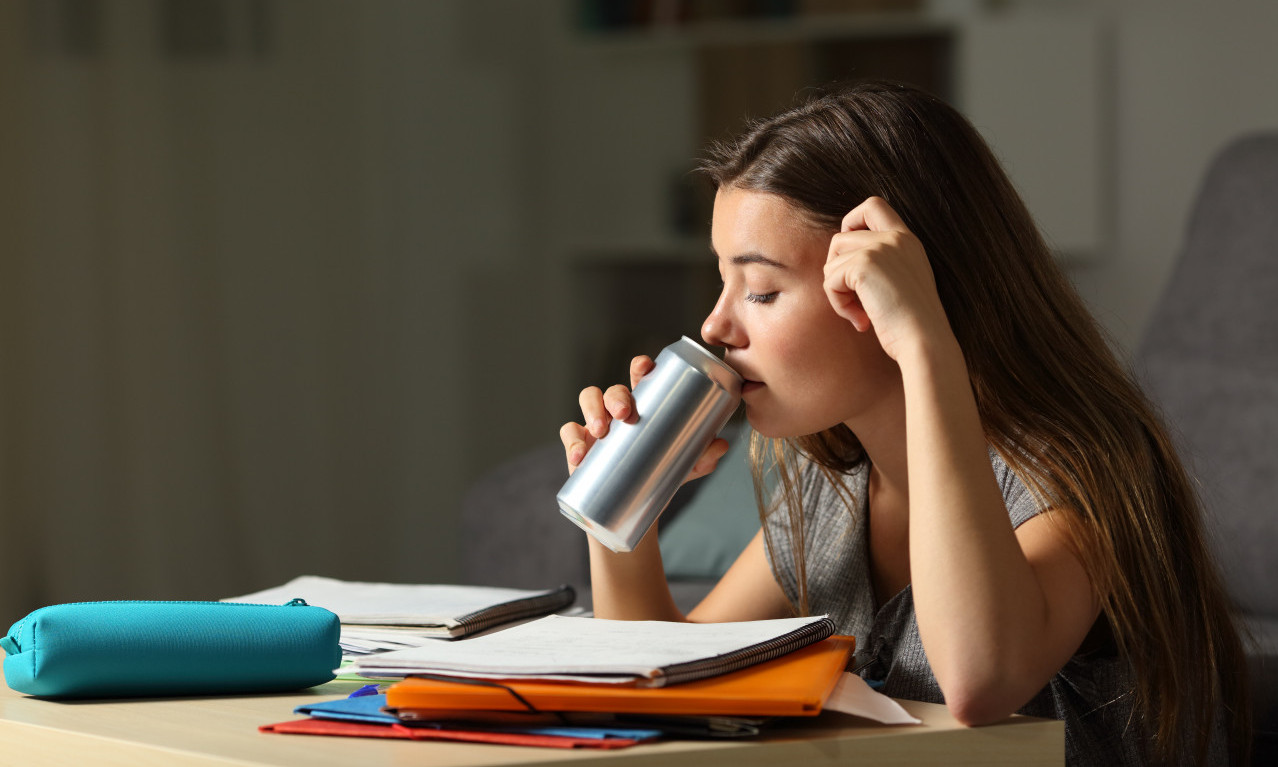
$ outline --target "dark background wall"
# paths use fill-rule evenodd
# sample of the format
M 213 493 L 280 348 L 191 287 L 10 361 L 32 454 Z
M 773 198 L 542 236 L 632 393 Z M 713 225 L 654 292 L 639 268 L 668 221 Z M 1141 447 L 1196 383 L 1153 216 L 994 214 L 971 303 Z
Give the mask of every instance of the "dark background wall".
M 98 598 L 217 598 L 269 586 L 305 572 L 368 580 L 451 581 L 458 577 L 456 513 L 464 490 L 491 465 L 550 439 L 574 411 L 575 392 L 587 383 L 621 379 L 618 361 L 695 331 L 715 285 L 703 239 L 705 204 L 685 176 L 702 141 L 829 78 L 882 74 L 931 80 L 986 130 L 1121 350 L 1132 347 L 1175 256 L 1189 200 L 1211 153 L 1233 134 L 1278 123 L 1276 9 L 1271 3 L 1130 2 L 1117 9 L 1081 1 L 847 3 L 830 16 L 821 2 L 786 3 L 791 16 L 607 29 L 585 23 L 581 2 L 232 0 L 0 0 L 0 623 L 43 603 Z

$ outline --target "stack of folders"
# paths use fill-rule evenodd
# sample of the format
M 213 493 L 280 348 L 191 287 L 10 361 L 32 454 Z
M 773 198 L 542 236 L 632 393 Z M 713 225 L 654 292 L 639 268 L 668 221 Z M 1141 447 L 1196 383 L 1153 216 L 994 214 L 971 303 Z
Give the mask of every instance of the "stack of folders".
M 382 692 L 298 708 L 310 719 L 265 726 L 267 732 L 482 741 L 565 747 L 617 748 L 660 737 L 724 737 L 752 735 L 772 716 L 816 716 L 840 680 L 855 643 L 851 637 L 833 636 L 834 624 L 826 617 L 710 624 L 602 620 L 554 615 L 458 643 L 440 643 L 355 659 L 352 669 L 372 679 L 396 679 Z
M 853 638 L 833 636 L 834 624 L 826 617 L 712 624 L 620 621 L 552 616 L 499 633 L 428 652 L 410 651 L 365 659 L 360 674 L 403 677 L 386 692 L 386 710 L 405 723 L 556 717 L 570 723 L 604 716 L 614 726 L 653 727 L 664 735 L 718 737 L 753 735 L 766 720 L 778 716 L 815 716 L 843 673 L 854 645 Z
M 222 601 L 268 604 L 282 604 L 298 598 L 337 614 L 341 623 L 341 642 L 344 655 L 350 657 L 435 644 L 440 639 L 458 639 L 521 620 L 547 615 L 570 606 L 575 598 L 574 590 L 567 585 L 545 590 L 526 590 L 458 585 L 402 584 L 355 582 L 308 575 L 298 577 L 284 585 Z
M 641 721 L 627 721 L 620 717 L 583 715 L 567 718 L 550 715 L 536 716 L 513 715 L 461 716 L 440 717 L 433 720 L 402 720 L 387 708 L 387 694 L 370 693 L 298 707 L 295 712 L 308 718 L 261 726 L 260 731 L 269 733 L 384 738 L 430 741 L 454 741 L 559 748 L 616 749 L 663 737 L 668 731 Z

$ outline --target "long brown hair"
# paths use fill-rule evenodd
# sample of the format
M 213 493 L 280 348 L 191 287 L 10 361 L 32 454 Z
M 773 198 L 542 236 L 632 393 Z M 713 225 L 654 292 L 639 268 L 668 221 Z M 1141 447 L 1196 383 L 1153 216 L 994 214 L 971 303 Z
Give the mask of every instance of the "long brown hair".
M 956 110 L 922 91 L 893 83 L 865 83 L 829 92 L 776 117 L 752 123 L 738 140 L 713 146 L 701 167 L 717 188 L 730 187 L 782 195 L 822 230 L 837 232 L 843 215 L 870 196 L 884 197 L 923 244 L 933 270 L 941 301 L 964 354 L 987 441 L 1045 505 L 1065 510 L 1063 528 L 1089 574 L 1118 649 L 1134 668 L 1136 710 L 1154 760 L 1171 763 L 1188 744 L 1204 759 L 1217 718 L 1229 714 L 1231 751 L 1241 760 L 1249 741 L 1249 715 L 1241 645 L 1218 572 L 1205 544 L 1199 500 L 1163 425 L 1058 265 L 1028 211 L 981 136 Z M 833 480 L 864 458 L 855 434 L 841 424 L 814 435 L 768 443 L 755 435 L 756 490 L 762 498 L 760 458 L 773 464 L 791 512 L 789 540 L 798 565 L 801 611 L 807 612 L 801 502 L 795 465 L 799 457 L 815 463 Z

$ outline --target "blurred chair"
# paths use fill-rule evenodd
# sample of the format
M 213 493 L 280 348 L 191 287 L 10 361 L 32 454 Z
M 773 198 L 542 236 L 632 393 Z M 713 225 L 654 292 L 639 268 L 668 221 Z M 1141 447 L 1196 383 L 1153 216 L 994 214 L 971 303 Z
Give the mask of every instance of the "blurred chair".
M 1242 623 L 1250 633 L 1249 656 L 1257 737 L 1254 764 L 1278 764 L 1278 309 L 1274 302 L 1278 294 L 1278 133 L 1242 137 L 1226 147 L 1212 162 L 1193 209 L 1180 259 L 1154 313 L 1138 354 L 1138 364 L 1150 395 L 1161 406 L 1200 485 L 1210 533 Z
M 519 588 L 547 588 L 566 583 L 583 593 L 590 585 L 585 534 L 559 513 L 555 497 L 567 476 L 563 446 L 555 442 L 540 446 L 494 467 L 472 485 L 463 499 L 461 517 L 463 579 L 468 583 Z
M 461 517 L 463 578 L 467 583 L 518 588 L 546 588 L 566 582 L 578 591 L 577 605 L 591 608 L 586 534 L 559 512 L 555 496 L 567 477 L 563 447 L 557 442 L 540 446 L 493 468 L 473 485 L 463 499 Z M 700 601 L 759 528 L 743 437 L 737 439 L 735 426 L 723 433 L 734 443 L 711 476 L 683 485 L 662 515 L 659 526 L 663 556 L 674 602 L 686 613 Z

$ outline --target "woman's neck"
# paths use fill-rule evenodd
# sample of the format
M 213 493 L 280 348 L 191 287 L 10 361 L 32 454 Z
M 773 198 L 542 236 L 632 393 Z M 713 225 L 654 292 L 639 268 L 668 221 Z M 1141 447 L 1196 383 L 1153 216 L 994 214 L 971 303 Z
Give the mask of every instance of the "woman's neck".
M 845 423 L 856 436 L 871 466 L 872 487 L 879 491 L 885 491 L 890 495 L 897 494 L 908 499 L 908 473 L 906 439 L 906 426 L 903 390 L 898 390 L 895 395 L 875 409 L 872 416 Z

